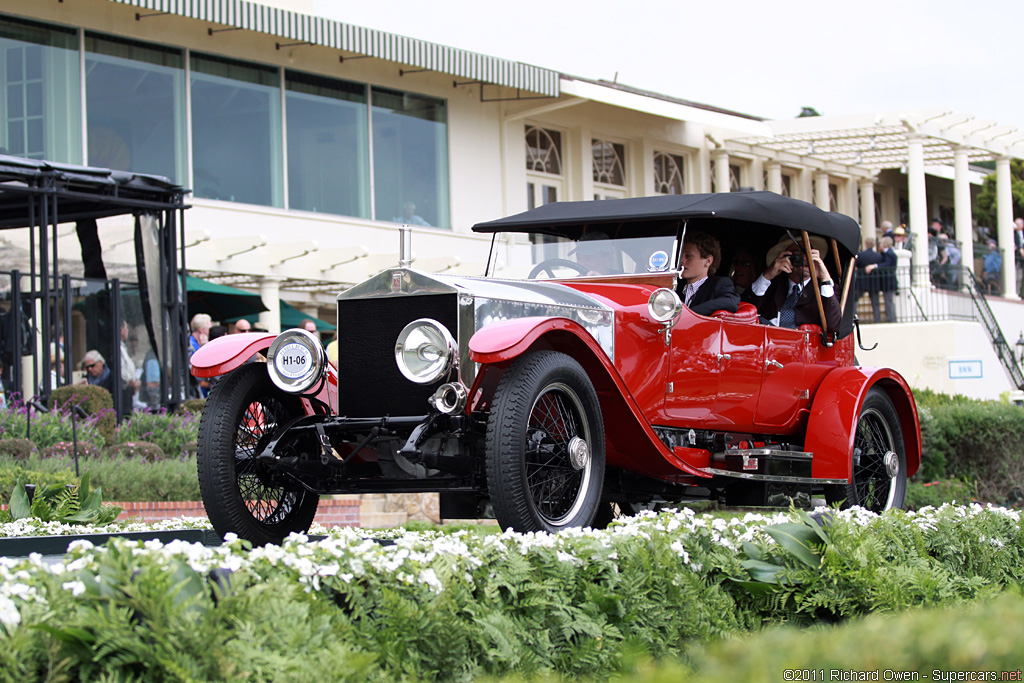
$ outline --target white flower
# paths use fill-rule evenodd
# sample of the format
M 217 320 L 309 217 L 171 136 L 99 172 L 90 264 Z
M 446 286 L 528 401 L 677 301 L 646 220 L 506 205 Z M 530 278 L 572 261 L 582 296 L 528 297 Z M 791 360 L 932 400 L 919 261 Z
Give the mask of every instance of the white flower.
M 15 603 L 7 597 L 0 595 L 0 622 L 9 627 L 17 626 L 21 621 L 21 615 Z
M 73 596 L 78 596 L 83 594 L 86 589 L 85 584 L 81 581 L 77 581 L 66 582 L 61 585 L 63 589 L 71 592 Z

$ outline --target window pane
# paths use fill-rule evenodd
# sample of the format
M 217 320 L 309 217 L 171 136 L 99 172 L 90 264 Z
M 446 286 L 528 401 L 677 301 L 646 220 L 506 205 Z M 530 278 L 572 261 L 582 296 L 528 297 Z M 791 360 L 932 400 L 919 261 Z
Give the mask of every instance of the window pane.
M 625 186 L 624 155 L 624 145 L 595 139 L 592 142 L 593 181 L 597 182 L 621 186 Z
M 191 59 L 191 76 L 194 188 L 194 194 L 199 197 L 273 206 L 283 206 L 283 170 L 281 144 L 280 80 L 276 69 L 214 57 L 193 55 Z
M 554 174 L 561 174 L 561 132 L 534 127 L 528 127 L 525 134 L 526 146 L 526 164 L 527 170 L 544 172 Z
M 123 40 L 86 35 L 86 64 L 88 163 L 95 166 L 163 176 L 180 183 L 185 183 L 184 100 L 184 83 L 183 56 L 180 51 Z
M 372 88 L 373 118 L 373 151 L 376 218 L 414 225 L 428 225 L 448 227 L 448 172 L 446 103 L 439 99 L 380 88 Z
M 289 196 L 289 208 L 369 218 L 369 160 L 366 86 L 312 75 L 288 72 L 286 76 L 286 94 Z
M 77 164 L 81 164 L 81 116 L 80 77 L 78 63 L 77 36 L 75 30 L 0 17 L 0 71 L 3 75 L 0 90 L 7 101 L 0 108 L 0 148 L 10 153 L 34 158 Z

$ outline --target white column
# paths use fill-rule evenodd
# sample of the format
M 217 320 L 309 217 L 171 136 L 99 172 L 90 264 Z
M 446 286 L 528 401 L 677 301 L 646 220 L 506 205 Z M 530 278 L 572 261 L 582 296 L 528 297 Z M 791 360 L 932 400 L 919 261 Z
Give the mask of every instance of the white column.
M 997 240 L 1003 255 L 1002 284 L 1004 296 L 1009 299 L 1019 299 L 1017 294 L 1016 271 L 1013 249 L 1014 245 L 1013 232 L 1013 212 L 1011 186 L 1010 163 L 1010 157 L 1001 157 L 996 160 L 997 208 Z
M 874 182 L 870 179 L 861 179 L 858 181 L 860 190 L 860 207 L 861 229 L 862 239 L 866 237 L 875 237 L 877 228 L 875 220 L 876 211 L 874 193 Z
M 954 169 L 955 173 L 954 182 L 955 229 L 956 237 L 961 243 L 962 263 L 973 271 L 975 270 L 974 259 L 973 219 L 972 214 L 970 184 L 968 174 L 968 147 L 958 146 L 954 150 Z M 974 274 L 980 278 L 980 272 Z
M 768 161 L 764 163 L 767 171 L 767 190 L 781 195 L 783 191 L 783 185 L 781 168 L 781 164 L 777 161 Z
M 260 280 L 260 293 L 263 304 L 270 310 L 259 313 L 259 324 L 269 332 L 276 334 L 281 333 L 280 310 L 280 284 L 284 279 L 265 275 Z
M 923 142 L 922 138 L 912 135 L 908 135 L 908 165 L 907 172 L 909 211 L 909 228 L 914 237 L 914 246 L 912 264 L 917 267 L 926 266 L 928 262 L 927 205 L 924 165 Z
M 814 194 L 814 202 L 817 207 L 825 211 L 830 211 L 829 184 L 829 174 L 824 171 L 816 171 L 814 174 L 815 187 Z
M 712 151 L 712 157 L 714 165 L 715 183 L 715 191 L 719 193 L 731 191 L 731 186 L 729 168 L 729 160 L 728 151 L 723 149 L 717 149 Z

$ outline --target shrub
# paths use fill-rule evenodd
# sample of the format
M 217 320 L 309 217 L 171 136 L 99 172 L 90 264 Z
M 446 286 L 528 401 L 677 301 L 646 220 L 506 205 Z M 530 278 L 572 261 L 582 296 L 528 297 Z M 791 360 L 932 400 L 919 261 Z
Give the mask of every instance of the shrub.
M 48 458 L 73 459 L 75 451 L 75 444 L 72 442 L 58 442 L 44 449 L 41 454 L 43 458 Z M 93 458 L 101 456 L 103 452 L 99 447 L 91 443 L 79 441 L 77 445 L 79 458 Z
M 195 460 L 186 458 L 167 458 L 154 462 L 133 458 L 115 456 L 88 460 L 87 469 L 91 474 L 93 485 L 102 488 L 105 500 L 123 502 L 170 501 L 201 500 Z
M 976 485 L 964 481 L 952 479 L 945 479 L 931 482 L 910 481 L 908 484 L 905 505 L 906 509 L 917 510 L 927 506 L 938 507 L 947 503 L 966 504 L 976 499 Z
M 119 443 L 108 449 L 108 453 L 115 457 L 119 456 L 128 459 L 142 460 L 148 462 L 160 461 L 165 459 L 164 451 L 156 444 L 144 441 L 131 441 L 127 442 Z
M 189 412 L 179 413 L 153 412 L 135 412 L 118 426 L 116 437 L 117 442 L 146 441 L 158 445 L 167 456 L 176 457 L 187 454 L 195 454 L 199 420 L 198 415 Z
M 77 485 L 78 481 L 74 474 L 73 470 L 65 467 L 54 471 L 47 471 L 35 468 L 30 464 L 26 466 L 7 460 L 0 459 L 0 503 L 9 504 L 9 496 L 17 481 L 34 484 L 38 487 Z
M 0 439 L 0 456 L 7 457 L 19 461 L 27 460 L 31 455 L 38 452 L 34 443 L 28 439 L 20 438 L 9 438 L 7 439 Z
M 113 408 L 113 400 L 110 392 L 100 386 L 85 384 L 75 384 L 55 388 L 51 394 L 51 409 L 55 411 L 65 411 L 69 409 L 68 403 L 81 406 L 88 415 L 95 420 L 96 425 L 106 444 L 114 442 L 114 433 L 116 426 L 116 414 Z
M 177 406 L 175 412 L 180 413 L 189 413 L 198 415 L 202 413 L 207 399 L 197 398 L 192 399 L 187 399 Z
M 1024 411 L 1020 407 L 993 403 L 981 403 L 973 402 L 936 406 L 926 411 L 922 420 L 923 462 L 916 479 L 926 481 L 949 478 L 962 479 L 977 483 L 977 495 L 981 501 L 1004 502 L 1012 490 L 1024 481 L 1024 443 L 1020 439 L 1020 434 L 1024 433 Z
M 70 413 L 61 408 L 57 408 L 47 413 L 31 412 L 31 440 L 40 451 L 59 442 L 71 442 L 76 435 L 79 443 L 89 442 L 102 446 L 108 442 L 102 435 L 95 418 L 76 419 L 76 423 L 72 425 Z M 25 406 L 19 405 L 13 410 L 0 411 L 0 433 L 6 438 L 26 438 L 28 431 L 28 419 Z M 107 419 L 104 415 L 99 421 Z

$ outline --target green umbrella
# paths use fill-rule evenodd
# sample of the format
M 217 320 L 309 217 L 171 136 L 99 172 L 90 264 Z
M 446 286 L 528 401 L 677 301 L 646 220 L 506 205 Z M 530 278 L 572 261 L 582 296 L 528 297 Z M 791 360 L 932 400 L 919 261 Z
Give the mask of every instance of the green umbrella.
M 254 319 L 261 312 L 268 311 L 260 296 L 240 289 L 207 281 L 193 276 L 186 276 L 187 306 L 189 319 L 197 313 L 207 313 L 216 321 L 225 321 L 243 316 L 252 315 Z
M 336 329 L 336 326 L 315 317 L 309 315 L 289 304 L 282 299 L 280 302 L 280 317 L 282 330 L 296 327 L 299 327 L 303 320 L 310 319 L 314 321 L 317 331 L 332 331 Z M 247 315 L 240 315 L 233 319 L 228 320 L 230 323 L 243 318 L 254 324 L 258 320 L 258 315 L 252 314 Z

